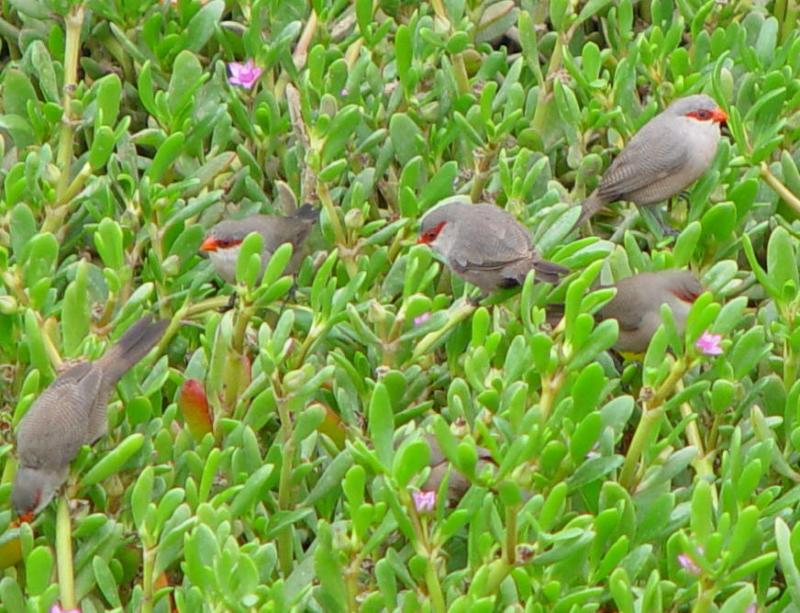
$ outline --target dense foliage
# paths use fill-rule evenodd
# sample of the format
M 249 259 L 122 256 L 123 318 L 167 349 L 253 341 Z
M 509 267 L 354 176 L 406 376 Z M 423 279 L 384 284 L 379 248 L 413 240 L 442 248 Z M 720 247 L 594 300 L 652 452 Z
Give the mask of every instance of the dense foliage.
M 800 471 L 800 301 L 798 271 L 800 48 L 795 1 L 546 0 L 242 0 L 4 0 L 0 5 L 0 433 L 0 609 L 12 612 L 78 607 L 83 611 L 305 611 L 776 611 L 800 609 Z M 9 505 L 15 462 L 13 429 L 36 397 L 71 360 L 95 357 L 148 311 L 172 322 L 158 350 L 122 379 L 109 404 L 109 434 L 77 457 L 63 494 L 31 523 L 18 523 Z M 594 236 L 570 230 L 604 168 L 637 128 L 679 95 L 710 93 L 727 111 L 730 124 L 711 170 L 669 209 L 678 237 L 662 237 L 627 203 L 595 219 Z M 474 305 L 473 292 L 415 240 L 420 215 L 445 197 L 495 203 L 525 222 L 544 256 L 575 271 L 556 287 L 533 281 Z M 636 272 L 674 267 L 694 269 L 710 291 L 697 299 L 682 337 L 668 314 L 644 357 L 615 355 L 616 321 L 595 322 L 591 315 L 613 292 L 592 288 Z M 296 281 L 283 273 L 291 252 L 283 247 L 260 279 L 258 234 L 245 240 L 234 286 L 222 284 L 198 249 L 208 228 L 225 215 L 259 212 L 287 214 L 306 201 L 323 211 Z M 420 493 L 434 458 L 450 469 L 434 497 Z M 695 343 L 704 331 L 722 335 L 722 356 L 707 355 Z M 555 329 L 545 324 L 545 304 L 563 301 L 566 317 Z M 460 477 L 472 485 L 465 494 L 446 489 Z

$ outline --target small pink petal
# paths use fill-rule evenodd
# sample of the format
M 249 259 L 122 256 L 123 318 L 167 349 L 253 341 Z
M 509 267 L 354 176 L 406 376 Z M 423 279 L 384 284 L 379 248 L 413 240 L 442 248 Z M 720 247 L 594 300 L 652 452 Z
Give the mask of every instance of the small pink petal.
M 231 85 L 240 86 L 251 90 L 260 77 L 263 71 L 260 67 L 256 66 L 252 59 L 248 59 L 244 64 L 236 62 L 231 62 L 227 65 L 230 75 L 228 80 Z
M 431 316 L 431 312 L 425 312 L 414 318 L 413 322 L 415 326 L 419 326 L 423 324 L 429 320 Z
M 436 500 L 436 491 L 422 491 L 420 492 L 412 492 L 412 498 L 416 509 L 419 513 L 434 511 Z
M 710 356 L 715 356 L 720 355 L 724 352 L 720 344 L 722 339 L 722 335 L 716 335 L 709 332 L 705 331 L 695 343 L 695 347 L 705 355 Z
M 701 571 L 699 567 L 689 555 L 685 554 L 679 554 L 677 557 L 678 562 L 682 568 L 683 568 L 693 575 L 699 575 Z

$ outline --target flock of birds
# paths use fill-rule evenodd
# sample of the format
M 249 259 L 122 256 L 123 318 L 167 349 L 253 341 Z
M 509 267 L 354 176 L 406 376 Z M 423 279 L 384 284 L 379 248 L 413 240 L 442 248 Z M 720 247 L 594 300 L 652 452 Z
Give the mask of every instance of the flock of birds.
M 12 505 L 22 520 L 27 521 L 48 505 L 68 475 L 69 466 L 83 444 L 92 444 L 106 432 L 106 404 L 116 382 L 157 345 L 166 329 L 168 321 L 154 321 L 147 315 L 132 326 L 98 361 L 78 363 L 64 372 L 39 396 L 21 420 L 17 433 L 18 465 L 12 491 Z M 603 175 L 596 190 L 584 202 L 579 224 L 610 203 L 624 199 L 640 206 L 652 206 L 678 194 L 707 171 L 715 156 L 725 112 L 707 95 L 681 97 L 643 126 L 622 150 Z M 506 211 L 494 205 L 446 203 L 431 209 L 421 221 L 419 243 L 427 244 L 441 256 L 453 272 L 485 293 L 522 284 L 531 269 L 539 281 L 555 283 L 569 270 L 539 257 L 527 228 Z M 703 290 L 697 278 L 690 271 L 670 270 L 637 274 L 616 283 L 616 296 L 599 311 L 599 317 L 617 319 L 620 328 L 616 350 L 638 353 L 645 351 L 661 321 L 660 306 L 666 303 L 672 311 L 679 333 L 683 332 L 690 306 Z M 240 220 L 224 220 L 212 228 L 201 245 L 221 279 L 233 283 L 241 243 L 250 232 L 259 232 L 263 237 L 262 272 L 273 252 L 284 242 L 292 243 L 295 254 L 286 271 L 295 272 L 301 260 L 303 244 L 318 216 L 318 210 L 307 204 L 288 217 L 256 215 Z

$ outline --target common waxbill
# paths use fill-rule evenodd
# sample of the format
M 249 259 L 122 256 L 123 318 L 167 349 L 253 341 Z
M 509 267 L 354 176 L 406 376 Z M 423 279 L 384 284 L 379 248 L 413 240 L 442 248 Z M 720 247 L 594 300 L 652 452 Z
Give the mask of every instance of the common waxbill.
M 426 438 L 430 449 L 429 464 L 431 471 L 421 490 L 426 491 L 437 491 L 442 481 L 449 471 L 447 490 L 447 498 L 450 506 L 456 506 L 463 497 L 471 485 L 470 481 L 450 463 L 444 455 L 435 436 L 427 433 Z M 476 467 L 476 472 L 480 473 L 486 465 L 495 463 L 488 449 L 477 446 L 478 460 Z
M 621 200 L 630 201 L 640 206 L 654 205 L 677 195 L 702 175 L 710 166 L 715 156 L 720 138 L 720 125 L 726 122 L 727 115 L 714 100 L 705 95 L 692 95 L 676 100 L 642 127 L 616 157 L 603 175 L 597 188 L 582 204 L 582 212 L 576 226 L 590 218 L 607 204 Z
M 613 299 L 598 311 L 598 317 L 603 320 L 608 319 L 616 319 L 619 327 L 618 340 L 614 347 L 619 352 L 644 353 L 661 322 L 660 308 L 662 304 L 667 304 L 672 312 L 678 333 L 683 334 L 691 306 L 704 289 L 695 275 L 688 271 L 671 269 L 657 272 L 644 272 L 622 279 L 613 285 L 604 287 L 615 287 L 617 291 Z M 547 310 L 548 323 L 555 326 L 563 315 L 563 305 L 548 305 Z
M 319 216 L 319 210 L 307 203 L 290 216 L 254 215 L 238 220 L 224 220 L 212 227 L 200 247 L 201 251 L 208 253 L 213 266 L 221 278 L 229 283 L 234 283 L 237 261 L 242 241 L 252 232 L 259 232 L 263 239 L 261 275 L 263 273 L 271 256 L 280 245 L 289 242 L 293 247 L 293 255 L 285 271 L 290 274 L 296 271 L 303 259 L 302 246 Z
M 477 286 L 485 293 L 522 284 L 528 272 L 533 269 L 538 280 L 553 283 L 569 271 L 560 265 L 542 260 L 533 245 L 529 231 L 509 213 L 495 205 L 451 203 L 434 208 L 422 218 L 418 242 L 429 245 L 445 258 L 449 267 L 466 281 Z
M 165 320 L 153 322 L 151 316 L 146 316 L 133 325 L 101 358 L 93 362 L 82 362 L 71 367 L 59 376 L 36 400 L 22 419 L 17 431 L 17 452 L 19 460 L 12 492 L 12 503 L 18 515 L 27 518 L 37 513 L 47 505 L 68 475 L 69 465 L 83 444 L 91 444 L 106 432 L 106 405 L 113 387 L 119 379 L 159 342 L 169 322 Z

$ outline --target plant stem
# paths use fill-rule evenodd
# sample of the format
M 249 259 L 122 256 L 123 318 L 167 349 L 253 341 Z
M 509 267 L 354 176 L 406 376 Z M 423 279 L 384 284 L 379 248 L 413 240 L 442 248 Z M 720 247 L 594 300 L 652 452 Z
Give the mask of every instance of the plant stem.
M 546 423 L 552 408 L 555 396 L 563 382 L 563 374 L 558 369 L 553 375 L 542 380 L 542 391 L 540 401 L 540 412 L 542 416 L 542 424 Z
M 639 460 L 643 454 L 645 445 L 649 442 L 654 429 L 660 422 L 663 412 L 662 405 L 672 392 L 681 379 L 687 367 L 683 359 L 679 359 L 673 366 L 668 376 L 651 399 L 642 405 L 642 416 L 638 425 L 620 473 L 619 480 L 620 484 L 630 491 L 635 484 L 635 476 Z
M 447 609 L 441 586 L 435 568 L 435 558 L 429 558 L 426 570 L 426 583 L 433 606 L 433 610 L 439 613 L 444 613 Z
M 153 601 L 154 583 L 153 576 L 154 572 L 155 550 L 147 545 L 143 545 L 143 591 L 141 609 L 142 613 L 151 613 L 153 609 Z
M 77 84 L 77 75 L 80 46 L 80 37 L 84 16 L 84 8 L 82 4 L 76 4 L 65 18 L 66 32 L 64 63 L 64 73 L 63 114 L 57 156 L 57 163 L 60 173 L 56 188 L 55 201 L 60 203 L 68 189 L 70 180 L 70 173 L 73 155 L 73 131 L 70 104 L 74 88 Z M 51 215 L 46 218 L 43 227 L 44 231 L 63 230 L 63 219 L 68 211 L 62 207 L 56 207 Z
M 544 76 L 544 80 L 539 90 L 536 109 L 532 123 L 532 128 L 539 133 L 542 133 L 549 101 L 549 97 L 551 93 L 548 85 L 554 73 L 560 68 L 562 60 L 562 38 L 560 34 L 557 36 L 555 45 L 550 60 L 548 67 L 547 72 Z
M 506 509 L 506 537 L 504 545 L 505 549 L 503 556 L 509 566 L 513 566 L 516 562 L 517 525 L 518 505 L 514 504 Z
M 282 457 L 278 496 L 278 506 L 280 510 L 289 510 L 291 505 L 291 480 L 292 464 L 294 456 L 294 445 L 292 439 L 292 423 L 291 416 L 284 399 L 280 398 L 278 402 L 278 408 L 284 445 Z M 292 571 L 293 545 L 291 526 L 287 526 L 278 534 L 278 555 L 282 573 L 286 579 Z
M 705 450 L 702 438 L 697 425 L 697 421 L 693 420 L 686 425 L 686 435 L 689 443 L 697 449 L 697 455 L 692 464 L 699 478 L 707 481 L 711 487 L 712 503 L 716 509 L 718 502 L 718 496 L 714 481 L 715 475 L 712 463 L 710 462 Z M 679 409 L 683 418 L 690 416 L 693 412 L 692 407 L 687 403 L 683 403 Z M 675 388 L 679 391 L 683 389 L 683 384 L 679 381 Z
M 800 199 L 791 192 L 770 170 L 766 162 L 762 162 L 760 169 L 761 176 L 764 180 L 784 201 L 789 206 L 798 214 L 800 214 Z
M 714 602 L 714 598 L 716 594 L 716 590 L 713 585 L 708 589 L 704 589 L 702 579 L 699 586 L 700 589 L 700 593 L 692 609 L 692 613 L 708 613 L 711 609 Z
M 77 604 L 75 597 L 74 586 L 73 560 L 71 534 L 71 523 L 66 495 L 62 495 L 59 499 L 57 510 L 56 539 L 56 548 L 59 588 L 61 605 L 64 610 L 76 608 Z
M 338 211 L 331 199 L 327 185 L 320 181 L 317 181 L 317 194 L 322 205 L 326 212 L 333 231 L 336 243 L 345 250 L 340 254 L 350 277 L 354 277 L 357 272 L 357 267 L 352 258 L 347 255 L 348 245 L 345 232 L 338 215 Z

